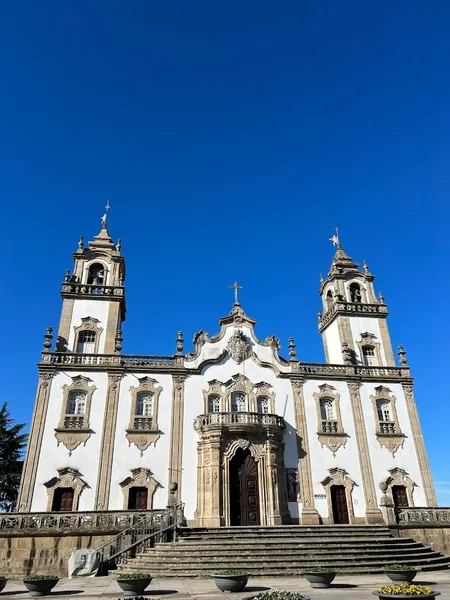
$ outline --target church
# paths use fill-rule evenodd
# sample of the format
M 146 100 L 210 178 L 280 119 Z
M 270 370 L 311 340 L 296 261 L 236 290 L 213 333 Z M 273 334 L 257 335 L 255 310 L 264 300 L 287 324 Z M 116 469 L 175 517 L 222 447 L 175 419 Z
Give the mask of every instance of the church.
M 204 527 L 297 524 L 375 524 L 384 522 L 379 502 L 385 492 L 396 506 L 436 507 L 436 499 L 415 400 L 413 382 L 403 347 L 399 346 L 399 365 L 395 359 L 387 325 L 388 308 L 381 294 L 375 295 L 374 276 L 365 262 L 361 270 L 334 236 L 335 252 L 327 278 L 321 280 L 319 294 L 322 304 L 318 324 L 325 351 L 325 363 L 309 363 L 298 360 L 294 340 L 290 337 L 288 356 L 280 356 L 280 341 L 273 335 L 262 341 L 257 336 L 254 319 L 247 315 L 239 300 L 239 285 L 234 283 L 235 300 L 229 314 L 219 319 L 217 331 L 210 335 L 202 329 L 195 334 L 192 345 L 186 349 L 182 331 L 178 333 L 174 355 L 164 356 L 122 354 L 122 327 L 126 314 L 125 286 L 126 268 L 120 240 L 115 244 L 109 233 L 105 214 L 100 232 L 86 245 L 80 237 L 72 271 L 67 271 L 62 286 L 62 309 L 54 347 L 52 328 L 47 330 L 38 367 L 39 381 L 17 507 L 18 512 L 51 512 L 147 510 L 163 508 L 170 502 L 184 503 L 188 525 Z

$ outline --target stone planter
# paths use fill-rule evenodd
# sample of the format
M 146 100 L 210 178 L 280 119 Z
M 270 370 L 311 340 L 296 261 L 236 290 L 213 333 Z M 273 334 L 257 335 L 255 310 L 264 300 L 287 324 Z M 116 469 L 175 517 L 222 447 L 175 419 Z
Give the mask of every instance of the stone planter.
M 411 583 L 417 574 L 417 570 L 391 570 L 385 569 L 384 572 L 388 577 L 391 581 L 401 583 Z
M 226 592 L 239 592 L 243 590 L 246 586 L 248 581 L 249 575 L 245 574 L 227 575 L 213 574 L 212 576 L 215 584 L 221 591 Z
M 152 580 L 152 577 L 147 577 L 145 578 L 129 578 L 123 579 L 117 578 L 117 582 L 121 588 L 123 592 L 133 595 L 141 595 L 148 586 Z
M 413 598 L 419 598 L 422 600 L 434 600 L 435 597 L 440 595 L 440 592 L 436 591 L 432 594 L 428 595 L 414 595 L 416 596 L 410 595 L 392 595 L 384 594 L 375 590 L 372 594 L 378 596 L 382 600 L 410 600 Z
M 336 576 L 336 572 L 332 571 L 327 572 L 307 572 L 303 573 L 304 577 L 310 582 L 312 588 L 328 588 Z
M 30 593 L 31 596 L 42 596 L 50 594 L 51 590 L 55 587 L 59 580 L 57 577 L 53 579 L 43 579 L 27 580 L 23 580 L 23 583 Z

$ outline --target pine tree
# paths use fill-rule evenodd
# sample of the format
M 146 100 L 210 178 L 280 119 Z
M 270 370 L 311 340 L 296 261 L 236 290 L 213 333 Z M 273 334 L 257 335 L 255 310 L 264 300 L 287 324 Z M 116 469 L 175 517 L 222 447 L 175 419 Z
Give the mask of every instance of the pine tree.
M 22 455 L 27 442 L 28 435 L 21 433 L 26 424 L 14 424 L 13 418 L 12 420 L 6 401 L 0 409 L 0 510 L 8 512 L 13 511 L 17 498 L 23 464 Z

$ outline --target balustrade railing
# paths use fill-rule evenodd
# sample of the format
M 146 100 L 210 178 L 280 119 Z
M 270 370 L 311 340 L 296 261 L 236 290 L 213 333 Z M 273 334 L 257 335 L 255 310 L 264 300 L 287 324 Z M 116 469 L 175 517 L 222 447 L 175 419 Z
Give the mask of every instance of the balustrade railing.
M 264 414 L 248 412 L 235 412 L 225 413 L 222 412 L 218 413 L 211 413 L 200 415 L 195 419 L 194 424 L 195 428 L 203 427 L 213 425 L 226 425 L 241 424 L 267 426 L 273 426 L 284 429 L 285 427 L 285 422 L 283 418 L 277 415 L 271 414 Z
M 340 312 L 370 314 L 387 314 L 387 307 L 385 304 L 356 302 L 337 301 L 320 317 L 318 325 L 320 331 L 329 324 L 336 314 Z
M 322 432 L 327 434 L 338 433 L 338 421 L 323 420 L 322 423 Z
M 41 359 L 41 363 L 69 366 L 71 365 L 80 366 L 122 366 L 128 368 L 137 368 L 141 367 L 158 368 L 171 368 L 177 364 L 177 360 L 175 357 L 163 356 L 145 356 L 131 355 L 109 354 L 87 354 L 63 352 L 42 352 Z
M 409 367 L 394 367 L 355 365 L 343 365 L 316 363 L 294 363 L 294 370 L 305 376 L 312 375 L 341 377 L 356 376 L 363 378 L 377 377 L 389 379 L 396 379 L 409 378 L 410 374 Z
M 441 525 L 446 527 L 450 526 L 450 507 L 397 507 L 395 510 L 397 517 L 397 521 L 399 525 L 430 526 L 437 526 Z
M 100 573 L 106 563 L 118 565 L 130 557 L 134 557 L 137 552 L 142 552 L 158 543 L 168 541 L 176 541 L 177 535 L 177 531 L 184 523 L 184 504 L 180 504 L 160 511 L 155 511 L 147 516 L 147 518 L 137 523 L 131 527 L 122 531 L 112 539 L 107 540 L 92 550 L 98 553 L 100 560 Z
M 93 284 L 86 284 L 71 282 L 64 282 L 62 285 L 62 292 L 79 295 L 114 296 L 124 296 L 124 286 L 112 286 Z
M 396 432 L 396 426 L 395 422 L 391 422 L 381 421 L 383 422 L 379 422 L 379 425 L 380 433 L 385 434 L 395 434 Z
M 83 429 L 85 420 L 84 416 L 65 416 L 64 421 L 64 429 L 76 430 L 77 429 Z
M 149 431 L 152 429 L 153 423 L 153 419 L 150 417 L 135 417 L 134 420 L 134 430 L 139 431 Z
M 58 512 L 36 513 L 0 513 L 0 531 L 4 535 L 8 533 L 33 531 L 44 533 L 50 531 L 88 531 L 93 533 L 112 532 L 123 530 L 147 520 L 153 514 L 161 511 L 100 511 L 96 512 Z

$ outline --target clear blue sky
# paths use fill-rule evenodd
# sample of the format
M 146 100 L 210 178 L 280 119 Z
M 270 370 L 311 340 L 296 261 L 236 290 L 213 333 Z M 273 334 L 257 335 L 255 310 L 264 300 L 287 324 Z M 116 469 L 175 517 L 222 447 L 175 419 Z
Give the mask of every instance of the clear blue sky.
M 127 266 L 128 317 L 124 327 L 124 352 L 155 354 L 173 353 L 177 330 L 184 330 L 188 348 L 195 330 L 217 331 L 217 319 L 229 311 L 233 295 L 227 286 L 236 279 L 244 285 L 242 301 L 247 314 L 258 319 L 257 332 L 262 339 L 271 333 L 281 338 L 285 356 L 288 336 L 295 336 L 302 361 L 323 361 L 322 343 L 316 328 L 320 271 L 326 273 L 334 251 L 328 239 L 338 224 L 345 250 L 360 262 L 366 258 L 389 305 L 391 340 L 405 345 L 416 381 L 416 394 L 434 477 L 442 504 L 450 505 L 449 437 L 448 432 L 449 297 L 450 85 L 450 5 L 447 0 L 392 1 L 192 2 L 27 0 L 0 3 L 0 38 L 2 62 L 1 121 L 1 239 L 3 251 L 2 304 L 3 399 L 10 401 L 14 418 L 28 422 L 32 411 L 42 337 L 47 324 L 57 328 L 60 310 L 60 284 L 81 233 L 88 239 L 98 232 L 106 199 L 112 204 L 108 226 L 113 237 L 122 237 Z

